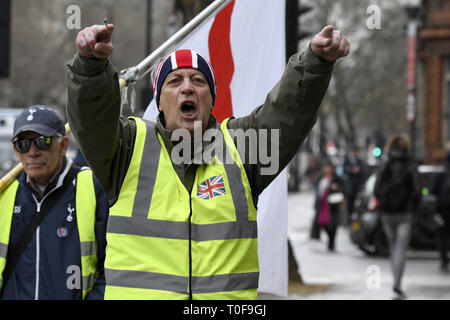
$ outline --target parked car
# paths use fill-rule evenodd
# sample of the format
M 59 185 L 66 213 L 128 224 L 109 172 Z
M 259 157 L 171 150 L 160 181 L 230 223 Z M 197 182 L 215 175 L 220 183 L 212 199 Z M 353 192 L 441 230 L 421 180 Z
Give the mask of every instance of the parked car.
M 378 199 L 374 195 L 374 190 L 376 177 L 376 173 L 372 173 L 366 181 L 356 199 L 354 209 L 351 215 L 350 235 L 351 239 L 361 250 L 370 255 L 380 255 L 387 256 L 389 252 L 387 239 L 381 224 Z M 437 176 L 445 170 L 444 166 L 418 165 L 419 181 L 422 193 L 422 197 L 420 205 L 413 213 L 412 228 L 410 246 L 411 249 L 437 249 L 437 240 L 436 205 L 437 197 L 431 192 Z

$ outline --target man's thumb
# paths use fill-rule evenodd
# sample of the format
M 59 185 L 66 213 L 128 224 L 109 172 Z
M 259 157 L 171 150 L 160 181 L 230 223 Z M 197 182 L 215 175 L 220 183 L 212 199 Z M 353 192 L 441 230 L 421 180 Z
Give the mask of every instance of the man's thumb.
M 322 29 L 321 33 L 323 37 L 327 37 L 332 38 L 334 29 L 334 26 L 330 25 L 328 25 L 323 29 Z

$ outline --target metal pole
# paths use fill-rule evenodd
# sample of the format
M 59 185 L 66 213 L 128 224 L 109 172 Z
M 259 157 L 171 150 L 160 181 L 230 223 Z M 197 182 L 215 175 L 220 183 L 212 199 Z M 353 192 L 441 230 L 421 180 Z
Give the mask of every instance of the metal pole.
M 146 0 L 146 37 L 145 42 L 146 46 L 145 51 L 145 56 L 151 53 L 152 28 L 152 0 Z M 141 110 L 145 110 L 148 104 L 148 101 L 151 101 L 153 97 L 153 93 L 150 74 L 147 74 L 144 78 L 144 86 L 141 92 Z
M 175 46 L 196 28 L 203 23 L 206 19 L 223 6 L 224 6 L 232 0 L 216 0 L 201 12 L 159 47 L 137 65 L 137 66 L 122 70 L 120 74 L 120 81 L 121 87 L 125 87 L 128 83 L 132 83 L 137 81 L 151 71 L 151 68 L 155 63 L 159 59 L 165 55 Z

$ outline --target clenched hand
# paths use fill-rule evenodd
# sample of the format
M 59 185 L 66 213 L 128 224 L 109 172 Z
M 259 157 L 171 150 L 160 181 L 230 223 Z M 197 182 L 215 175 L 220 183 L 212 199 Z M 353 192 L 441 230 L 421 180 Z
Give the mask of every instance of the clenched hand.
M 336 61 L 340 58 L 348 55 L 350 50 L 350 45 L 348 41 L 345 36 L 344 37 L 340 31 L 334 29 L 334 26 L 328 24 L 322 31 L 315 35 L 311 42 L 311 49 L 316 55 L 324 60 L 332 62 Z
M 114 25 L 110 24 L 106 25 L 94 25 L 86 28 L 79 32 L 77 36 L 76 43 L 80 54 L 85 57 L 90 58 L 95 58 L 104 59 L 109 57 L 113 53 L 112 34 L 114 29 Z

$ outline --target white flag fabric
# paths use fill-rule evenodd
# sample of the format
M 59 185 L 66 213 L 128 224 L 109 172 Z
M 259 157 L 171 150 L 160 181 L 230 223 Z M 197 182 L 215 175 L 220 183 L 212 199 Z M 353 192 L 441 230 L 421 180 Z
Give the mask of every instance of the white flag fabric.
M 212 62 L 215 70 L 218 87 L 218 93 L 213 112 L 219 122 L 232 115 L 238 117 L 247 115 L 255 108 L 263 103 L 268 93 L 275 85 L 282 75 L 285 65 L 285 0 L 233 0 L 215 15 L 209 18 L 178 45 L 176 49 L 193 49 Z M 258 233 L 260 274 L 258 291 L 287 297 L 288 287 L 287 226 L 287 177 L 285 169 L 260 196 L 258 206 Z M 153 100 L 144 114 L 145 119 L 155 120 L 158 113 Z

